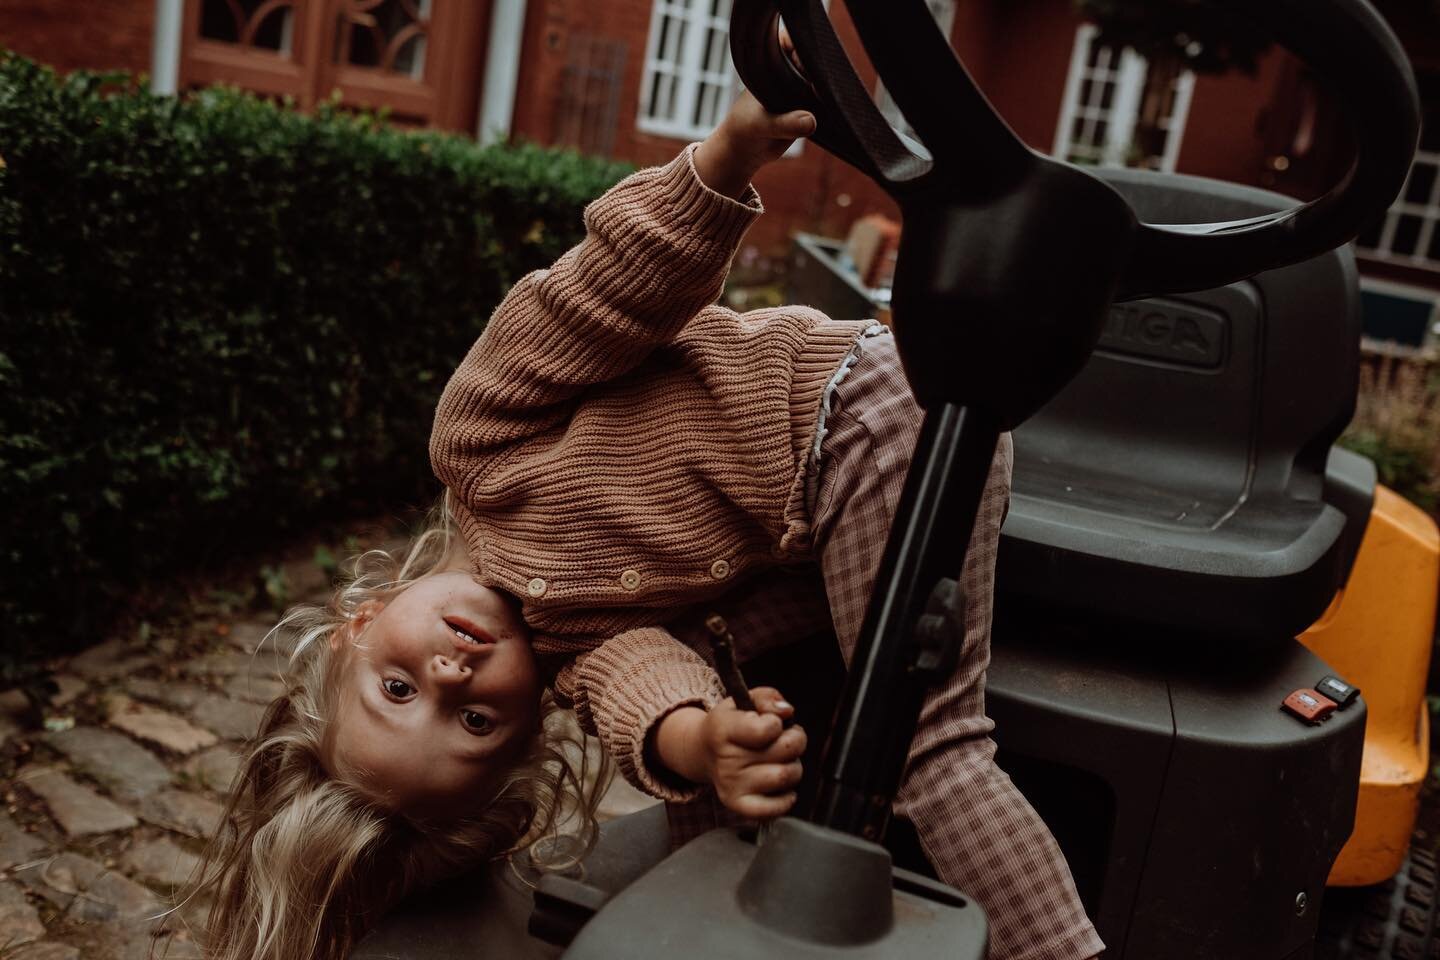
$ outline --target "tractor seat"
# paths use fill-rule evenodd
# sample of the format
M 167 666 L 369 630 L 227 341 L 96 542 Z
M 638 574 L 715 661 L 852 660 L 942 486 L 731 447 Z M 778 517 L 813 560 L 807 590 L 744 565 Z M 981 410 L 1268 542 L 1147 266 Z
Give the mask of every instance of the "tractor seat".
M 1002 596 L 1113 624 L 1247 640 L 1293 638 L 1321 614 L 1346 576 L 1369 514 L 1375 479 L 1373 464 L 1331 446 L 1353 413 L 1358 378 L 1359 293 L 1353 256 L 1348 248 L 1203 293 L 1116 304 L 1090 362 L 1066 389 L 1016 432 L 1012 505 L 1002 535 L 996 586 Z M 1142 171 L 1099 170 L 1147 222 L 1234 221 L 1287 208 L 1294 203 L 1275 194 L 1222 182 Z

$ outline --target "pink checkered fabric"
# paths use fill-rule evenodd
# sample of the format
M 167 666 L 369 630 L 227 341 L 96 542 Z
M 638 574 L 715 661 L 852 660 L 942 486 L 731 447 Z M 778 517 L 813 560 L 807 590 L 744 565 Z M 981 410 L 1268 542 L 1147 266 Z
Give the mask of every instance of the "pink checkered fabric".
M 1079 960 L 1099 955 L 1104 947 L 1082 907 L 1063 855 L 1040 818 L 993 760 L 992 721 L 984 714 L 984 679 L 988 664 L 996 550 L 1009 495 L 1012 447 L 1007 434 L 998 445 L 960 581 L 965 598 L 965 641 L 959 666 L 949 682 L 928 694 L 895 809 L 914 823 L 925 852 L 943 880 L 979 900 L 991 923 L 991 956 L 997 960 Z M 922 418 L 901 368 L 891 335 L 864 339 L 859 359 L 835 389 L 820 458 L 813 467 L 815 502 L 811 504 L 817 554 L 833 627 L 847 663 L 855 645 Z M 799 636 L 816 622 L 816 597 L 799 572 L 795 590 L 756 587 L 744 602 L 746 635 L 757 650 Z M 714 802 L 670 806 L 672 833 L 679 840 L 729 820 Z M 767 623 L 791 632 L 766 631 Z M 683 627 L 675 635 L 690 639 Z

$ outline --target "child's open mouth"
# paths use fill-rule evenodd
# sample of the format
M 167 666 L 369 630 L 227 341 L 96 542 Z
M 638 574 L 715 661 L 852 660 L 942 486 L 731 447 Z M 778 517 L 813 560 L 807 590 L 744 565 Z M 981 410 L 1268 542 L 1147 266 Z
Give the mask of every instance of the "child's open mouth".
M 463 619 L 447 617 L 444 621 L 459 640 L 468 645 L 481 645 L 492 644 L 496 642 L 493 636 L 477 626 Z

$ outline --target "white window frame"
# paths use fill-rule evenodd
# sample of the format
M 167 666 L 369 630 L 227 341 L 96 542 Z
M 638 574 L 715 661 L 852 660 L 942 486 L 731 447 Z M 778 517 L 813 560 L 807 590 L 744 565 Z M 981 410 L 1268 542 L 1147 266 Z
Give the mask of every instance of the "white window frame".
M 1372 248 L 1356 244 L 1357 252 L 1370 259 L 1440 272 L 1440 261 L 1426 256 L 1440 221 L 1440 151 L 1417 151 L 1409 173 L 1399 195 L 1387 213 L 1377 245 Z M 1415 216 L 1422 220 L 1414 254 L 1395 253 L 1392 249 L 1400 219 L 1404 216 Z M 1415 168 L 1423 164 L 1436 170 L 1426 202 L 1416 203 L 1406 199 Z
M 728 40 L 729 12 L 725 7 L 723 16 L 712 16 L 709 12 L 710 0 L 688 0 L 688 7 L 680 5 L 686 0 L 654 0 L 640 92 L 641 99 L 636 126 L 643 132 L 679 139 L 699 139 L 708 135 L 721 120 L 741 88 L 729 54 Z M 653 106 L 650 101 L 656 73 L 674 77 L 677 119 L 652 116 Z M 712 27 L 719 27 L 725 35 L 724 65 L 721 71 L 705 71 L 701 69 L 706 53 L 705 44 Z M 703 115 L 697 123 L 685 118 L 694 117 L 702 83 L 720 85 L 724 88 L 713 110 L 715 116 Z M 682 48 L 674 51 L 673 46 L 680 42 L 674 35 L 667 37 L 667 51 L 659 50 L 662 27 L 666 18 L 687 24 Z M 662 58 L 662 54 L 679 53 L 675 59 Z
M 1086 23 L 1077 28 L 1052 154 L 1063 159 L 1079 153 L 1093 154 L 1094 146 L 1074 143 L 1072 136 L 1076 121 L 1081 119 L 1090 135 L 1101 120 L 1107 124 L 1104 142 L 1099 145 L 1099 153 L 1088 158 L 1103 166 L 1124 166 L 1128 162 L 1148 70 L 1148 60 L 1128 47 L 1119 50 L 1119 63 L 1114 63 L 1114 49 L 1102 49 L 1098 65 L 1092 69 L 1089 63 L 1091 48 L 1099 33 L 1097 25 Z M 1176 78 L 1174 109 L 1164 125 L 1168 135 L 1158 169 L 1173 173 L 1177 163 L 1194 86 L 1194 73 L 1185 69 Z M 1102 83 L 1105 79 L 1115 82 L 1115 94 L 1108 109 L 1102 106 Z M 1091 80 L 1091 103 L 1080 103 L 1080 94 L 1087 79 Z

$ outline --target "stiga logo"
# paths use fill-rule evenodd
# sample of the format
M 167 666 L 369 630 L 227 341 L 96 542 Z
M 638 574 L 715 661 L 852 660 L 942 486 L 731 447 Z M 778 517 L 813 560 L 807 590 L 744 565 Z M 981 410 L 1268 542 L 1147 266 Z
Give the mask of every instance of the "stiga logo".
M 1226 318 L 1220 313 L 1162 300 L 1147 300 L 1113 305 L 1097 347 L 1107 351 L 1203 368 L 1215 368 L 1221 365 L 1225 352 Z

